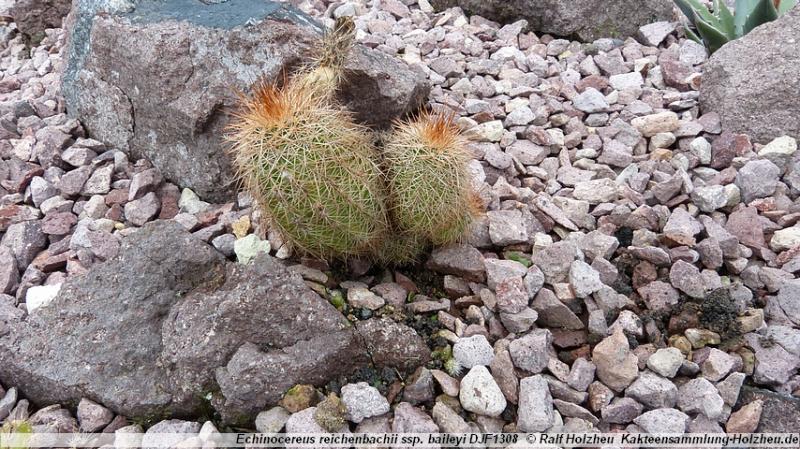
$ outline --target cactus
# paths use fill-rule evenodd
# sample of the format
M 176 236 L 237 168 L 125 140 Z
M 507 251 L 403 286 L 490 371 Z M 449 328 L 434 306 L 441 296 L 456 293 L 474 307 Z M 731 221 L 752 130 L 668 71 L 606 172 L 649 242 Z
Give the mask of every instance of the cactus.
M 404 233 L 419 236 L 436 245 L 441 245 L 457 241 L 464 233 L 481 208 L 471 188 L 471 182 L 467 168 L 470 156 L 466 148 L 466 141 L 461 135 L 451 116 L 423 113 L 414 120 L 399 123 L 390 139 L 385 144 L 383 153 L 389 188 L 390 214 L 396 227 Z
M 414 234 L 408 233 L 398 230 L 393 225 L 387 228 L 385 237 L 379 240 L 379 245 L 374 250 L 373 258 L 380 263 L 387 265 L 403 265 L 415 262 L 429 245 L 427 241 Z
M 332 94 L 338 81 L 342 57 L 331 57 L 321 59 L 317 68 L 303 71 L 279 87 L 275 84 L 261 83 L 250 98 L 243 98 L 243 107 L 235 115 L 228 131 L 233 164 L 242 183 L 262 210 L 270 225 L 279 231 L 294 250 L 313 256 L 328 259 L 365 255 L 378 245 L 377 240 L 384 237 L 387 224 L 382 173 L 376 162 L 378 158 L 368 129 L 355 123 L 350 114 L 333 101 Z M 350 45 L 353 40 L 334 31 L 324 38 L 322 47 L 328 51 L 335 46 Z
M 694 40 L 705 45 L 711 54 L 730 41 L 745 35 L 757 26 L 774 20 L 797 4 L 797 0 L 736 0 L 734 12 L 729 9 L 724 0 L 713 0 L 713 12 L 698 0 L 673 0 L 687 18 L 690 26 L 685 28 L 687 35 Z

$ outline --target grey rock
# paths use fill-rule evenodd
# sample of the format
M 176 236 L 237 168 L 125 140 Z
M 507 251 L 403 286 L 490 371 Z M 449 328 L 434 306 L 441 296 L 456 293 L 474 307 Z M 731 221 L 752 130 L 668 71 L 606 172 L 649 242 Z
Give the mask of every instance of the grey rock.
M 461 276 L 468 280 L 482 282 L 485 278 L 485 268 L 483 255 L 478 250 L 471 246 L 463 244 L 454 244 L 447 246 L 438 248 L 433 251 L 426 266 L 430 269 L 437 272 Z
M 197 435 L 200 430 L 201 426 L 198 422 L 187 421 L 176 419 L 171 419 L 158 422 L 147 430 L 142 437 L 141 444 L 143 448 L 173 447 L 182 441 Z
M 583 322 L 580 319 L 568 306 L 560 301 L 550 289 L 541 289 L 532 302 L 531 306 L 538 314 L 538 323 L 543 326 L 575 330 L 584 328 Z
M 664 377 L 671 378 L 675 376 L 680 368 L 685 358 L 678 348 L 670 347 L 668 348 L 660 348 L 648 358 L 646 363 L 647 367 L 656 373 Z
M 8 294 L 13 295 L 17 288 L 20 279 L 15 254 L 7 247 L 0 244 L 0 294 Z
M 433 0 L 432 4 L 439 9 L 451 6 L 461 6 L 465 11 L 498 21 L 509 23 L 517 19 L 526 19 L 533 30 L 560 36 L 574 36 L 583 41 L 590 42 L 596 39 L 613 37 L 622 38 L 633 36 L 641 26 L 656 20 L 672 20 L 672 5 L 667 1 L 658 0 L 636 1 L 622 1 L 611 4 L 596 0 L 581 0 L 567 4 L 557 0 L 514 0 L 510 1 L 492 0 L 488 1 L 470 0 Z
M 457 361 L 459 365 L 467 369 L 480 365 L 487 366 L 491 364 L 494 357 L 494 350 L 484 335 L 474 335 L 473 336 L 460 338 L 453 346 L 453 358 Z
M 649 46 L 656 47 L 670 34 L 675 31 L 675 27 L 674 23 L 667 21 L 661 21 L 642 26 L 637 33 L 638 40 L 643 44 Z
M 553 401 L 547 381 L 540 374 L 535 376 L 527 377 L 520 380 L 519 403 L 517 414 L 517 430 L 523 432 L 542 432 L 551 427 L 554 421 Z
M 223 234 L 212 239 L 211 244 L 226 257 L 231 257 L 236 253 L 234 252 L 236 237 L 232 234 Z
M 447 433 L 467 433 L 471 432 L 471 428 L 462 417 L 451 408 L 441 402 L 437 401 L 431 411 L 431 415 L 441 431 Z
M 748 203 L 755 199 L 762 198 L 772 195 L 775 191 L 781 172 L 780 168 L 768 160 L 764 159 L 750 161 L 738 170 L 736 177 L 736 184 L 739 188 L 741 192 L 743 202 Z
M 717 383 L 716 387 L 725 404 L 732 407 L 736 404 L 743 384 L 746 377 L 745 373 L 735 372 L 731 374 L 724 380 Z
M 552 335 L 550 331 L 546 329 L 535 329 L 528 334 L 511 342 L 508 349 L 515 366 L 519 368 L 534 374 L 538 374 L 546 368 L 548 363 L 550 346 L 552 342 Z
M 497 308 L 501 313 L 514 314 L 521 312 L 527 308 L 529 298 L 527 289 L 522 277 L 517 276 L 505 279 L 496 286 L 496 292 Z
M 406 380 L 403 395 L 403 400 L 412 404 L 416 405 L 428 402 L 434 399 L 435 392 L 434 387 L 434 379 L 430 370 L 424 367 L 420 367 Z
M 489 288 L 496 291 L 499 285 L 503 282 L 517 277 L 524 276 L 528 273 L 528 269 L 522 264 L 516 261 L 500 259 L 485 259 L 484 262 L 485 267 L 487 284 Z M 506 286 L 511 287 L 512 285 Z
M 675 406 L 677 399 L 678 389 L 672 382 L 649 371 L 644 371 L 639 376 L 625 391 L 625 395 L 632 398 L 650 408 L 670 408 Z
M 0 401 L 0 419 L 4 420 L 8 417 L 10 413 L 17 403 L 18 395 L 17 389 L 15 387 L 11 387 L 4 395 Z
M 605 111 L 609 106 L 603 94 L 593 88 L 588 88 L 573 100 L 573 106 L 579 110 L 588 113 L 595 113 Z
M 749 135 L 757 142 L 765 143 L 784 135 L 800 138 L 800 123 L 795 119 L 800 113 L 798 97 L 800 90 L 800 80 L 796 75 L 796 69 L 800 63 L 800 48 L 795 45 L 786 45 L 781 36 L 789 35 L 800 26 L 800 8 L 794 8 L 779 19 L 754 30 L 744 38 L 735 40 L 714 53 L 704 65 L 702 85 L 700 91 L 700 105 L 705 112 L 713 111 L 718 114 L 724 129 Z
M 112 412 L 106 408 L 88 399 L 84 398 L 79 402 L 77 410 L 77 416 L 80 426 L 81 431 L 89 433 L 96 432 L 102 429 L 111 422 L 114 416 Z
M 151 168 L 135 174 L 134 174 L 130 182 L 128 201 L 132 201 L 142 197 L 146 194 L 154 191 L 159 186 L 162 181 L 162 177 L 156 168 Z
M 29 220 L 13 224 L 8 228 L 0 241 L 0 246 L 4 246 L 10 250 L 17 262 L 17 267 L 21 269 L 28 266 L 33 260 L 39 252 L 46 248 L 47 242 L 47 237 L 42 231 L 42 220 Z
M 190 8 L 180 3 L 147 1 L 121 8 L 122 2 L 107 0 L 81 0 L 75 2 L 68 20 L 67 66 L 64 72 L 62 87 L 69 113 L 80 120 L 92 137 L 136 157 L 147 157 L 165 178 L 182 187 L 190 187 L 204 198 L 216 201 L 234 197 L 230 163 L 222 147 L 223 130 L 229 121 L 227 110 L 236 104 L 235 90 L 247 91 L 260 78 L 275 80 L 282 72 L 304 62 L 320 35 L 320 25 L 290 5 L 269 1 L 248 0 L 244 2 L 195 2 Z M 356 113 L 357 119 L 380 126 L 416 108 L 427 94 L 428 88 L 421 76 L 407 67 L 403 62 L 375 50 L 357 46 L 345 65 L 348 75 L 339 97 Z M 226 58 L 209 58 L 213 55 L 225 54 Z M 158 48 L 157 55 L 147 49 Z
M 535 265 L 539 268 L 544 275 L 546 282 L 553 284 L 563 282 L 566 280 L 573 262 L 577 257 L 577 248 L 570 242 L 561 241 L 548 246 L 534 253 L 532 260 Z
M 681 411 L 669 408 L 662 408 L 647 412 L 634 419 L 634 423 L 648 433 L 674 433 L 679 434 L 685 432 L 690 419 L 691 418 Z
M 704 378 L 696 378 L 685 383 L 680 387 L 677 404 L 682 411 L 689 414 L 700 413 L 711 419 L 717 419 L 723 412 L 724 401 L 717 390 L 711 382 Z
M 108 193 L 110 190 L 111 183 L 114 170 L 114 164 L 106 164 L 95 169 L 83 185 L 80 193 L 85 196 L 89 196 Z
M 569 281 L 577 298 L 584 298 L 601 289 L 605 286 L 600 279 L 600 274 L 588 264 L 579 260 L 577 260 L 572 263 L 569 275 Z
M 26 320 L 7 323 L 13 331 L 0 339 L 0 378 L 19 387 L 34 404 L 57 403 L 93 397 L 113 411 L 132 418 L 162 411 L 167 406 L 176 415 L 190 415 L 207 406 L 203 392 L 217 390 L 211 402 L 227 421 L 242 416 L 253 417 L 267 406 L 275 404 L 287 389 L 298 383 L 324 384 L 330 379 L 368 363 L 365 353 L 371 353 L 376 366 L 395 366 L 404 372 L 428 360 L 429 351 L 414 331 L 390 320 L 376 319 L 360 322 L 356 329 L 326 301 L 305 286 L 299 276 L 291 273 L 265 253 L 248 265 L 229 263 L 215 249 L 191 236 L 178 223 L 157 221 L 125 238 L 118 256 L 105 263 L 96 265 L 84 276 L 67 280 L 49 307 L 42 307 Z M 105 336 L 101 347 L 92 342 L 99 331 Z M 52 354 L 58 354 L 59 364 L 44 364 L 41 360 L 51 360 Z M 107 293 L 112 290 L 120 293 L 111 300 Z M 297 310 L 305 311 L 299 320 Z
M 390 407 L 388 401 L 380 393 L 377 389 L 364 382 L 360 382 L 355 384 L 349 384 L 342 387 L 341 394 L 341 398 L 347 410 L 347 419 L 352 422 L 356 423 L 360 423 L 366 418 L 382 415 L 389 412 Z
M 397 433 L 439 433 L 439 428 L 433 420 L 423 411 L 406 402 L 402 402 L 394 408 L 394 419 L 392 423 L 392 432 Z
M 612 424 L 626 424 L 631 422 L 637 417 L 642 414 L 644 408 L 642 404 L 629 397 L 624 397 L 620 398 L 615 398 L 612 402 L 601 409 L 601 415 L 604 422 Z
M 569 386 L 579 391 L 586 391 L 594 379 L 596 367 L 593 363 L 580 356 L 573 364 L 566 382 Z
M 729 374 L 736 364 L 736 359 L 732 356 L 725 352 L 715 348 L 711 348 L 708 355 L 701 365 L 701 369 L 704 377 L 713 382 L 719 381 Z
M 151 192 L 136 200 L 126 203 L 124 207 L 124 213 L 127 221 L 136 226 L 141 226 L 156 217 L 161 207 L 161 203 L 155 193 Z
M 352 307 L 361 308 L 365 308 L 371 310 L 377 310 L 385 304 L 385 300 L 368 289 L 358 287 L 360 288 L 350 288 L 347 292 L 347 301 Z
M 498 246 L 506 246 L 520 243 L 524 243 L 528 241 L 528 232 L 521 211 L 517 210 L 501 210 L 497 211 L 491 211 L 487 213 L 489 224 L 489 235 L 493 243 Z

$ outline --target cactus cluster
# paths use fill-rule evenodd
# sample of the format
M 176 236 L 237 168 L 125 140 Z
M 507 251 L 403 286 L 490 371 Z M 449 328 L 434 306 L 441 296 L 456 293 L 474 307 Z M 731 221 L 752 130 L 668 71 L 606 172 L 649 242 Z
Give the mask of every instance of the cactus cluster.
M 451 117 L 423 113 L 413 120 L 398 122 L 379 150 L 377 140 L 371 130 L 354 122 L 352 114 L 336 101 L 334 94 L 343 76 L 343 64 L 354 37 L 352 21 L 342 20 L 323 38 L 313 65 L 300 71 L 280 85 L 260 82 L 249 97 L 243 97 L 241 109 L 234 115 L 229 134 L 233 164 L 243 186 L 252 196 L 271 227 L 275 228 L 292 248 L 301 253 L 325 259 L 370 258 L 386 264 L 401 264 L 413 261 L 429 246 L 450 243 L 461 237 L 479 209 L 473 195 L 466 166 L 469 160 L 464 141 Z
M 698 0 L 673 0 L 689 21 L 689 26 L 685 28 L 687 35 L 694 40 L 705 45 L 711 54 L 728 42 L 745 35 L 757 26 L 774 20 L 797 4 L 797 0 L 736 0 L 733 13 L 723 0 L 713 0 L 713 11 Z

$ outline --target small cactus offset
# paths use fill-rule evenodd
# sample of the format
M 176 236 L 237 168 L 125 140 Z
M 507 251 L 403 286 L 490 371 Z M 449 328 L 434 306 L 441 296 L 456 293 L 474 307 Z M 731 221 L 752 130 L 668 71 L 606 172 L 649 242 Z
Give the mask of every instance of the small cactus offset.
M 390 215 L 396 227 L 405 233 L 419 236 L 436 245 L 448 244 L 460 239 L 481 209 L 480 204 L 471 187 L 471 182 L 467 167 L 470 158 L 465 139 L 456 126 L 451 116 L 423 113 L 414 120 L 399 123 L 384 147 L 383 152 L 389 187 Z
M 383 176 L 377 163 L 378 156 L 368 129 L 355 123 L 350 114 L 334 102 L 332 96 L 339 78 L 337 60 L 322 60 L 317 68 L 300 73 L 280 87 L 272 84 L 259 84 L 252 96 L 244 99 L 241 111 L 235 114 L 228 138 L 232 143 L 231 151 L 235 168 L 243 184 L 263 211 L 270 225 L 280 232 L 293 249 L 305 254 L 328 259 L 368 255 L 384 235 L 387 224 Z M 349 45 L 351 41 L 333 31 L 323 41 L 323 47 Z

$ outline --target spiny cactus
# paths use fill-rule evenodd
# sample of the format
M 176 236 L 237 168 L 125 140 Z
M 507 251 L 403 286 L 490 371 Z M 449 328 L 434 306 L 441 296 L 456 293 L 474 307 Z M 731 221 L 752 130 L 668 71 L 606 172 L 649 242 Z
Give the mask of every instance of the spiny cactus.
M 331 95 L 338 79 L 338 61 L 326 59 L 332 65 L 321 65 L 288 80 L 281 86 L 265 83 L 258 85 L 251 97 L 243 99 L 242 109 L 234 115 L 228 138 L 232 143 L 233 164 L 242 182 L 264 213 L 270 224 L 280 232 L 292 248 L 313 256 L 328 259 L 365 255 L 378 245 L 377 240 L 384 237 L 387 224 L 383 177 L 377 162 L 378 158 L 368 129 L 355 123 L 350 114 L 334 102 Z M 349 41 L 333 32 L 325 38 L 323 46 L 343 45 Z
M 385 144 L 383 153 L 389 188 L 390 214 L 397 228 L 408 234 L 420 236 L 436 245 L 446 244 L 459 240 L 481 208 L 472 190 L 467 165 L 470 159 L 465 140 L 454 123 L 452 116 L 439 114 L 423 113 L 413 120 L 399 123 L 390 139 Z
M 331 99 L 335 93 L 344 76 L 344 66 L 348 56 L 353 47 L 355 40 L 355 25 L 352 17 L 343 17 L 336 20 L 334 27 L 325 33 L 318 46 L 312 49 L 311 63 L 295 75 L 295 79 L 307 89 L 314 90 L 316 96 Z
M 386 265 L 404 265 L 410 263 L 415 262 L 429 245 L 426 239 L 414 234 L 401 231 L 392 226 L 387 228 L 385 237 L 378 241 L 378 246 L 374 248 L 373 257 L 376 261 Z

